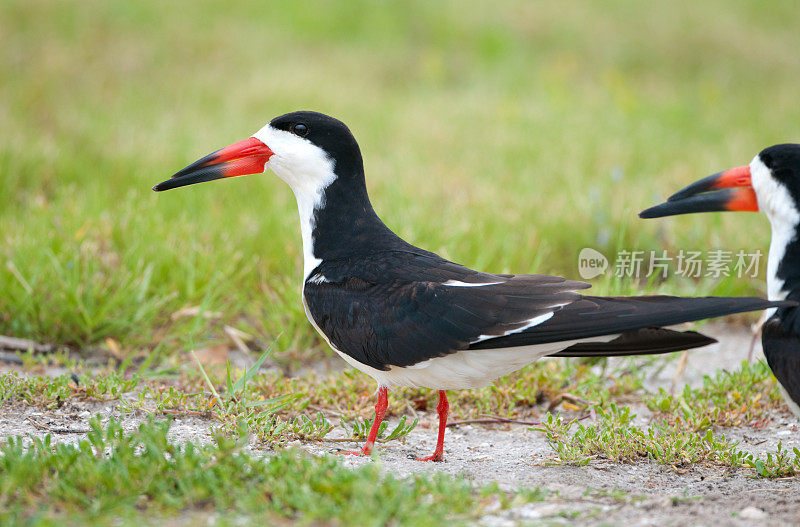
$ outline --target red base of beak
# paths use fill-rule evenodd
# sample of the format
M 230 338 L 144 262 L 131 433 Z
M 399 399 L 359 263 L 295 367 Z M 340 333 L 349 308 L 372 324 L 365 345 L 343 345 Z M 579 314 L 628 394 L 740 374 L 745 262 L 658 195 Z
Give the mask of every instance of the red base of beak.
M 641 212 L 639 216 L 643 218 L 651 218 L 699 212 L 728 211 L 759 211 L 756 194 L 751 185 L 751 175 L 749 166 L 741 166 L 707 177 L 688 186 L 668 198 L 666 202 Z
M 154 191 L 161 191 L 202 182 L 225 178 L 260 173 L 264 172 L 266 164 L 273 153 L 270 148 L 258 139 L 252 137 L 245 140 L 237 142 L 213 153 L 193 163 L 175 174 L 169 179 L 153 187 Z

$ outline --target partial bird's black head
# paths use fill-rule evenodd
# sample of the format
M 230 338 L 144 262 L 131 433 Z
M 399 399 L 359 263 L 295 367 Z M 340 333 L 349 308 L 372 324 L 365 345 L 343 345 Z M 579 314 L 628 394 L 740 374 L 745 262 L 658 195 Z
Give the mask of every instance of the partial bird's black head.
M 363 164 L 359 147 L 348 127 L 341 121 L 321 113 L 309 111 L 297 111 L 277 117 L 250 137 L 206 156 L 173 175 L 170 179 L 155 186 L 154 190 L 159 191 L 211 180 L 265 172 L 269 168 L 290 185 L 297 196 L 317 193 L 338 178 L 354 178 L 363 181 Z
M 751 170 L 756 167 L 752 165 L 758 160 L 762 163 L 769 173 L 770 178 L 773 179 L 787 190 L 795 202 L 800 204 L 800 144 L 786 143 L 772 146 L 761 151 L 751 165 Z M 754 187 L 758 186 L 759 182 L 753 181 Z M 761 193 L 756 189 L 757 194 L 761 197 Z
M 337 119 L 321 113 L 310 111 L 297 111 L 277 117 L 270 122 L 268 126 L 275 130 L 285 131 L 304 139 L 320 148 L 333 160 L 337 166 L 357 158 L 360 162 L 361 156 L 359 147 L 353 135 L 347 126 Z M 343 174 L 348 171 L 342 170 Z
M 709 176 L 690 185 L 669 197 L 666 202 L 641 212 L 639 217 L 650 218 L 698 212 L 726 211 L 764 211 L 772 222 L 797 224 L 800 219 L 800 144 L 778 144 L 762 150 L 748 165 L 738 167 Z

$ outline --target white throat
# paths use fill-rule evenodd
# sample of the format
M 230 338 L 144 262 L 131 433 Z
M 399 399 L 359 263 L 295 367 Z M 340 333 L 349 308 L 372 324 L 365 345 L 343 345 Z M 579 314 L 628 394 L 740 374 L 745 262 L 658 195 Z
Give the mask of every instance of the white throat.
M 787 245 L 795 238 L 800 220 L 800 213 L 785 186 L 773 178 L 770 171 L 757 155 L 750 164 L 751 176 L 751 182 L 756 194 L 759 207 L 767 216 L 770 222 L 772 231 L 767 270 L 768 299 L 779 300 L 785 299 L 789 292 L 784 289 L 784 281 L 777 277 L 778 267 L 784 256 Z
M 304 257 L 304 282 L 310 273 L 322 260 L 315 256 L 313 244 L 314 212 L 324 205 L 324 191 L 337 177 L 334 171 L 334 161 L 320 148 L 309 141 L 289 132 L 276 129 L 268 124 L 252 136 L 268 145 L 274 153 L 266 164 L 264 169 L 270 169 L 290 186 L 296 198 L 299 213 Z

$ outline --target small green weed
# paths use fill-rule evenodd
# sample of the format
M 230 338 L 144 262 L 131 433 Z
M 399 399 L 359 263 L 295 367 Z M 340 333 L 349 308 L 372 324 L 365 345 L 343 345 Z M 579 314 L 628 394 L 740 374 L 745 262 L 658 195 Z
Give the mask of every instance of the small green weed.
M 401 416 L 397 425 L 394 429 L 387 433 L 389 423 L 385 419 L 380 425 L 376 441 L 383 442 L 404 438 L 418 425 L 418 418 L 415 418 L 412 423 L 406 425 L 406 416 Z M 351 437 L 356 440 L 362 440 L 366 439 L 372 423 L 371 419 L 356 417 L 352 422 L 346 423 L 342 420 L 342 428 L 350 432 Z
M 755 470 L 758 476 L 768 478 L 772 478 L 794 476 L 800 474 L 800 449 L 794 446 L 791 453 L 783 449 L 782 443 L 779 443 L 775 453 L 767 453 L 765 459 L 748 454 L 742 459 L 745 465 Z
M 195 359 L 199 370 L 215 398 L 211 406 L 215 406 L 221 420 L 224 420 L 232 415 L 240 413 L 246 409 L 256 407 L 262 407 L 266 413 L 272 413 L 284 408 L 290 403 L 291 395 L 282 395 L 266 399 L 252 400 L 248 399 L 246 390 L 248 381 L 252 379 L 271 351 L 271 346 L 262 353 L 249 370 L 246 368 L 237 380 L 233 382 L 230 361 L 226 362 L 226 389 L 221 397 L 193 350 L 192 354 Z
M 645 400 L 651 410 L 660 414 L 662 418 L 686 430 L 701 431 L 713 426 L 731 427 L 745 425 L 760 427 L 768 417 L 768 412 L 783 405 L 777 385 L 767 364 L 763 361 L 753 362 L 743 361 L 740 368 L 732 371 L 722 370 L 713 376 L 705 375 L 702 388 L 693 388 L 687 385 L 680 394 L 672 395 L 661 389 L 659 393 Z
M 15 372 L 10 372 L 0 375 L 0 404 L 17 400 L 23 401 L 28 404 L 49 408 L 58 407 L 71 397 L 80 400 L 109 400 L 118 399 L 122 394 L 130 392 L 137 388 L 139 381 L 138 377 L 128 378 L 124 377 L 113 371 L 84 375 L 77 384 L 71 375 L 63 375 L 55 377 L 39 376 L 22 376 Z

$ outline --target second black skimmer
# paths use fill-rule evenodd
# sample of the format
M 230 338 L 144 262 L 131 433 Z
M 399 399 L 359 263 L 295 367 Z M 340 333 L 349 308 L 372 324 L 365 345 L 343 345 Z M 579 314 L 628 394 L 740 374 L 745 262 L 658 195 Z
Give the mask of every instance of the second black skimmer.
M 771 223 L 772 237 L 769 252 L 767 270 L 768 297 L 773 300 L 800 300 L 800 144 L 778 144 L 763 150 L 748 164 L 706 177 L 686 187 L 670 197 L 665 203 L 650 208 L 640 213 L 644 219 L 698 212 L 727 211 L 764 211 Z M 765 357 L 779 383 L 788 406 L 796 416 L 800 418 L 800 307 L 782 307 L 775 310 L 762 326 L 762 346 Z
M 248 138 L 204 157 L 153 188 L 159 191 L 222 178 L 272 171 L 291 186 L 298 204 L 304 256 L 302 299 L 309 321 L 343 360 L 375 379 L 379 387 L 374 421 L 364 448 L 352 454 L 370 454 L 387 407 L 387 389 L 399 386 L 425 387 L 439 391 L 439 427 L 436 451 L 424 460 L 442 461 L 444 433 L 449 407 L 445 390 L 481 387 L 544 356 L 598 356 L 660 353 L 702 346 L 715 341 L 699 333 L 674 331 L 660 327 L 734 313 L 784 305 L 755 298 L 685 298 L 661 296 L 623 298 L 586 296 L 577 293 L 590 285 L 554 276 L 492 274 L 472 270 L 403 241 L 380 220 L 369 201 L 360 149 L 349 129 L 342 122 L 321 113 L 302 111 L 279 116 Z

